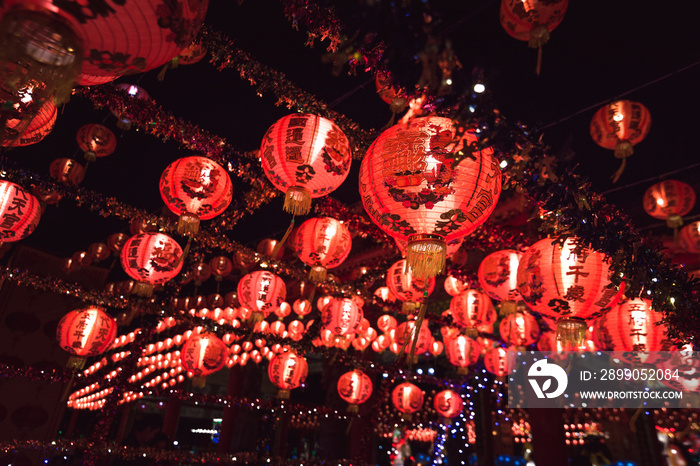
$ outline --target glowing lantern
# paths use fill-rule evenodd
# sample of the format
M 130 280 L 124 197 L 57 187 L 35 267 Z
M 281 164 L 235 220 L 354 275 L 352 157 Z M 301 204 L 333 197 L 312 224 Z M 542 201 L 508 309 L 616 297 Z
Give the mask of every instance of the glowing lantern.
M 47 100 L 39 109 L 36 113 L 32 112 L 23 113 L 17 112 L 9 114 L 4 133 L 0 142 L 0 145 L 4 147 L 21 147 L 37 143 L 49 134 L 54 127 L 57 116 L 57 110 L 55 105 L 52 100 Z
M 116 148 L 116 138 L 113 132 L 103 125 L 97 124 L 86 124 L 79 129 L 76 135 L 76 139 L 79 146 L 84 152 L 84 158 L 90 162 L 94 162 L 97 157 L 104 157 L 113 153 Z
M 112 345 L 116 337 L 117 327 L 115 319 L 108 315 L 103 308 L 94 306 L 73 311 L 65 315 L 59 322 L 56 333 L 59 344 L 66 351 L 75 356 L 69 359 L 68 367 L 82 368 L 86 357 L 100 355 Z
M 512 345 L 520 347 L 528 346 L 536 342 L 540 334 L 539 326 L 535 318 L 529 312 L 515 312 L 504 317 L 499 326 L 499 332 L 502 339 Z
M 405 415 L 406 418 L 409 418 L 411 414 L 416 412 L 422 408 L 424 397 L 424 393 L 415 385 L 407 382 L 403 382 L 395 387 L 392 392 L 392 402 L 395 408 Z
M 11 242 L 18 241 L 30 235 L 35 229 L 40 221 L 41 213 L 40 203 L 38 199 L 18 185 L 8 181 L 0 180 L 0 242 Z
M 268 368 L 268 375 L 271 382 L 280 389 L 278 393 L 278 397 L 284 399 L 288 399 L 290 395 L 290 390 L 301 386 L 305 381 L 308 374 L 308 364 L 304 358 L 292 352 L 285 352 L 276 355 L 271 359 Z
M 613 150 L 615 157 L 622 160 L 621 166 L 613 177 L 613 182 L 617 181 L 625 167 L 627 157 L 633 155 L 633 147 L 644 139 L 649 131 L 651 123 L 650 112 L 645 106 L 637 102 L 626 100 L 620 100 L 608 104 L 600 108 L 594 115 L 590 124 L 590 133 L 593 140 L 600 146 L 606 149 Z
M 145 89 L 137 85 L 125 83 L 122 83 L 115 86 L 118 90 L 126 93 L 129 99 L 133 99 L 150 100 L 150 97 Z M 118 107 L 110 107 L 110 110 L 114 116 L 118 118 L 117 126 L 121 129 L 128 130 L 131 126 L 131 120 L 127 115 L 126 108 Z
M 307 219 L 299 228 L 295 235 L 292 245 L 300 260 L 311 267 L 309 277 L 311 281 L 318 282 L 325 280 L 327 269 L 337 267 L 346 259 L 350 252 L 352 244 L 352 240 L 349 230 L 341 221 L 328 217 Z
M 415 309 L 417 303 L 421 303 L 424 297 L 429 296 L 434 289 L 435 281 L 432 277 L 426 280 L 416 278 L 410 271 L 405 271 L 406 264 L 406 260 L 402 259 L 393 264 L 387 271 L 386 283 L 391 293 L 399 299 L 404 302 L 403 309 L 405 312 Z
M 347 411 L 354 412 L 358 412 L 358 405 L 367 401 L 372 394 L 373 386 L 371 379 L 363 372 L 357 369 L 352 371 L 347 372 L 340 376 L 337 385 L 337 390 L 341 398 L 350 404 Z
M 603 253 L 594 251 L 580 245 L 576 237 L 570 237 L 562 244 L 550 238 L 541 240 L 532 245 L 522 256 L 518 269 L 518 289 L 524 302 L 534 311 L 545 316 L 556 318 L 558 339 L 563 341 L 566 347 L 585 347 L 585 335 L 587 327 L 584 319 L 595 318 L 617 304 L 624 291 L 624 281 L 616 291 L 610 281 L 610 272 Z
M 397 325 L 395 332 L 395 340 L 399 347 L 400 348 L 405 347 L 410 350 L 410 355 L 427 353 L 429 351 L 432 340 L 432 335 L 428 326 L 427 321 L 423 322 L 418 331 L 416 329 L 416 321 L 410 320 Z M 415 348 L 412 347 L 415 341 Z
M 434 399 L 434 406 L 438 414 L 445 418 L 451 419 L 459 415 L 464 410 L 464 402 L 460 394 L 452 390 L 447 389 L 437 393 Z
M 481 353 L 480 345 L 474 340 L 464 335 L 457 335 L 453 337 L 444 338 L 445 352 L 450 363 L 456 367 L 458 374 L 463 375 L 468 373 L 469 367 L 476 364 Z
M 137 281 L 134 293 L 147 296 L 151 294 L 155 285 L 160 285 L 175 277 L 180 271 L 182 267 L 182 259 L 183 251 L 179 244 L 172 238 L 162 233 L 142 233 L 128 238 L 121 251 L 121 263 L 124 270 L 128 275 Z
M 209 265 L 212 273 L 215 277 L 215 280 L 218 282 L 222 281 L 224 277 L 228 276 L 232 272 L 233 264 L 231 260 L 224 256 L 216 256 L 210 260 Z
M 254 320 L 260 320 L 267 316 L 282 304 L 286 298 L 286 286 L 282 278 L 271 272 L 267 271 L 257 271 L 247 274 L 242 277 L 237 286 L 238 298 L 241 304 L 252 312 Z
M 678 241 L 681 247 L 686 251 L 692 253 L 700 253 L 700 222 L 694 222 L 683 227 L 679 232 L 678 237 Z
M 85 169 L 81 164 L 74 160 L 69 158 L 60 158 L 52 161 L 52 162 L 49 168 L 50 176 L 62 183 L 76 185 L 80 184 L 83 181 L 85 173 Z
M 541 65 L 541 47 L 550 39 L 550 32 L 560 24 L 568 6 L 568 0 L 502 0 L 500 8 L 500 22 L 505 31 L 514 38 L 523 41 L 528 41 L 529 47 L 538 49 L 538 56 L 536 72 L 539 76 Z
M 470 337 L 476 337 L 478 333 L 475 327 L 494 324 L 498 316 L 488 295 L 479 291 L 470 289 L 464 291 L 451 299 L 450 308 L 451 313 L 456 324 L 461 327 L 466 327 L 467 333 Z
M 456 143 L 457 133 L 451 119 L 438 117 L 413 118 L 406 124 L 398 124 L 386 130 L 374 141 L 363 159 L 360 169 L 360 193 L 364 208 L 375 223 L 388 234 L 396 239 L 408 241 L 407 266 L 417 278 L 432 278 L 444 269 L 448 241 L 468 235 L 484 222 L 494 209 L 501 191 L 501 173 L 492 149 L 476 149 L 478 142 L 474 134 L 467 132 Z
M 502 250 L 490 254 L 482 260 L 477 273 L 480 285 L 491 298 L 501 302 L 500 312 L 505 315 L 515 311 L 515 302 L 520 299 L 520 295 L 517 289 L 517 272 L 521 254 L 514 250 Z
M 665 220 L 668 226 L 675 229 L 683 225 L 682 216 L 687 214 L 694 207 L 696 196 L 692 187 L 686 183 L 675 180 L 666 180 L 649 187 L 644 195 L 643 207 L 646 212 L 654 218 Z
M 509 373 L 508 364 L 508 354 L 507 350 L 501 347 L 497 347 L 489 350 L 485 353 L 483 359 L 486 370 L 498 377 L 504 377 Z
M 341 185 L 349 173 L 352 158 L 349 142 L 342 130 L 330 120 L 311 114 L 293 114 L 282 118 L 270 127 L 263 138 L 260 151 L 262 167 L 267 177 L 273 185 L 285 193 L 284 210 L 295 215 L 304 215 L 309 213 L 312 198 L 324 197 Z
M 192 234 L 198 232 L 200 220 L 208 220 L 222 213 L 229 205 L 232 199 L 233 191 L 231 179 L 225 169 L 209 158 L 198 156 L 192 156 L 179 159 L 169 164 L 161 176 L 159 186 L 160 192 L 164 202 L 171 211 L 179 216 L 177 231 L 182 234 Z
M 363 318 L 363 311 L 351 298 L 340 298 L 334 299 L 321 311 L 321 319 L 324 329 L 330 330 L 333 335 L 341 336 L 358 332 Z
M 224 342 L 216 336 L 212 334 L 200 334 L 190 336 L 181 348 L 181 362 L 183 367 L 194 375 L 193 385 L 201 388 L 204 384 L 204 379 L 207 375 L 212 374 L 222 369 L 228 358 L 228 348 Z
M 444 288 L 447 293 L 452 297 L 456 296 L 464 291 L 468 289 L 468 285 L 463 281 L 449 274 L 445 279 L 444 284 Z

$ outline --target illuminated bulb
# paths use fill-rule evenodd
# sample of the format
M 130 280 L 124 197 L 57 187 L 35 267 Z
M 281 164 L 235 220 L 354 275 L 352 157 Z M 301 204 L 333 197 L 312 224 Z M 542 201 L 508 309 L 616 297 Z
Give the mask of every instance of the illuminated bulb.
M 476 83 L 473 87 L 474 92 L 479 94 L 484 92 L 485 90 L 485 85 L 482 83 Z

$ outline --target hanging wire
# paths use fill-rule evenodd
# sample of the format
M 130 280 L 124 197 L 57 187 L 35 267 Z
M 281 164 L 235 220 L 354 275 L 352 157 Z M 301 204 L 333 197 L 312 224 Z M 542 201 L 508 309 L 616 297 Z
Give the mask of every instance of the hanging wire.
M 700 166 L 700 162 L 699 162 L 681 168 L 648 178 L 630 183 L 623 186 L 616 187 L 603 192 L 600 194 L 604 195 L 624 189 L 657 180 L 663 179 L 671 175 L 689 170 Z

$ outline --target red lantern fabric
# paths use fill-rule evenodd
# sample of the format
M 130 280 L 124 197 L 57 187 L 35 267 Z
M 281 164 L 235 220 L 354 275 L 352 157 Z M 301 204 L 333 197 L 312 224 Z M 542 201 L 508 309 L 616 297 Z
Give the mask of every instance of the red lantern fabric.
M 608 288 L 610 274 L 608 265 L 604 260 L 604 254 L 579 246 L 578 239 L 570 236 L 562 245 L 550 238 L 543 239 L 532 245 L 522 256 L 518 269 L 518 289 L 524 302 L 535 312 L 554 318 L 569 317 L 588 319 L 597 317 L 617 304 L 624 291 L 624 283 L 620 285 L 619 290 Z
M 181 360 L 182 366 L 196 377 L 203 377 L 216 372 L 223 368 L 228 358 L 228 348 L 223 341 L 213 334 L 200 334 L 192 335 L 183 345 L 181 351 Z
M 435 395 L 434 402 L 434 407 L 438 414 L 445 418 L 449 418 L 450 419 L 458 416 L 464 410 L 464 402 L 460 394 L 452 390 L 447 389 L 439 392 Z
M 681 248 L 690 253 L 700 253 L 700 221 L 694 222 L 683 227 L 679 232 L 678 237 L 678 241 Z
M 321 317 L 323 328 L 331 331 L 333 335 L 340 336 L 355 333 L 359 330 L 363 317 L 364 319 L 362 308 L 357 306 L 354 300 L 350 298 L 339 298 L 333 300 L 321 310 Z
M 673 351 L 675 345 L 668 339 L 666 326 L 661 323 L 664 314 L 652 310 L 652 304 L 650 300 L 637 298 L 620 303 L 597 320 L 595 326 L 595 337 L 601 347 L 614 351 L 641 352 Z
M 560 24 L 568 6 L 568 0 L 529 0 L 525 1 L 519 0 L 502 0 L 500 7 L 500 22 L 505 31 L 512 37 L 519 40 L 529 42 L 530 47 L 535 48 L 539 47 L 548 41 L 550 32 Z
M 416 276 L 423 278 L 435 276 L 444 268 L 446 256 L 446 243 L 469 234 L 485 221 L 495 207 L 501 191 L 501 173 L 492 149 L 474 149 L 478 142 L 475 135 L 468 132 L 455 144 L 456 130 L 451 119 L 437 117 L 412 118 L 407 124 L 398 124 L 384 131 L 371 145 L 361 163 L 359 185 L 363 206 L 374 222 L 393 238 L 408 242 L 407 262 Z M 470 156 L 462 158 L 462 154 L 473 149 Z
M 111 154 L 115 151 L 117 142 L 116 137 L 113 132 L 103 125 L 97 124 L 86 124 L 79 129 L 76 135 L 76 139 L 79 146 L 85 153 L 84 156 L 89 161 L 94 161 L 96 157 L 105 157 Z
M 341 375 L 337 383 L 337 391 L 341 398 L 352 405 L 357 405 L 366 402 L 372 394 L 373 386 L 371 379 L 363 372 L 357 369 L 345 373 Z
M 268 129 L 263 139 L 260 150 L 262 167 L 267 177 L 274 186 L 286 194 L 285 199 L 284 210 L 295 215 L 304 215 L 309 213 L 312 198 L 322 197 L 333 191 L 341 185 L 349 173 L 352 157 L 349 141 L 340 128 L 333 122 L 325 118 L 310 114 L 291 114 L 277 121 Z
M 25 115 L 19 114 L 9 117 L 6 123 L 5 134 L 0 144 L 3 147 L 22 147 L 37 143 L 46 137 L 53 130 L 57 116 L 57 108 L 52 100 L 47 100 L 40 108 L 36 114 L 32 113 Z
M 420 303 L 423 299 L 424 292 L 427 288 L 428 297 L 433 292 L 435 285 L 435 278 L 430 278 L 426 280 L 416 278 L 412 273 L 405 271 L 406 264 L 406 260 L 402 259 L 393 264 L 387 271 L 386 280 L 387 287 L 393 295 L 402 301 L 410 303 Z
M 49 168 L 49 172 L 51 177 L 62 183 L 76 185 L 80 184 L 83 180 L 85 175 L 85 168 L 81 164 L 74 160 L 69 158 L 60 158 L 52 161 L 52 162 Z
M 469 366 L 476 364 L 481 353 L 481 347 L 475 340 L 464 335 L 457 335 L 453 337 L 444 338 L 445 352 L 450 363 L 458 368 L 458 372 L 462 374 L 468 371 Z
M 404 382 L 395 387 L 392 392 L 392 403 L 396 409 L 405 414 L 411 414 L 416 412 L 422 408 L 424 399 L 424 395 L 423 391 L 415 385 L 408 382 Z
M 133 236 L 127 240 L 121 251 L 121 263 L 124 270 L 128 275 L 139 282 L 154 285 L 160 285 L 175 277 L 180 271 L 182 267 L 181 257 L 183 253 L 182 249 L 178 243 L 170 237 L 161 233 L 148 232 Z
M 58 341 L 62 349 L 76 356 L 89 357 L 101 354 L 111 346 L 115 340 L 117 329 L 116 320 L 107 314 L 104 308 L 96 306 L 89 307 L 75 310 L 65 315 L 59 322 L 56 333 Z
M 477 275 L 481 288 L 493 299 L 500 301 L 516 301 L 520 300 L 520 295 L 517 288 L 517 272 L 520 259 L 522 255 L 514 250 L 501 250 L 488 255 L 482 261 L 479 266 Z
M 495 324 L 498 316 L 488 295 L 477 290 L 469 289 L 452 298 L 450 304 L 450 310 L 455 323 L 459 326 L 474 329 L 478 326 Z
M 11 242 L 18 241 L 30 235 L 38 225 L 41 215 L 41 208 L 38 199 L 18 185 L 8 181 L 0 180 L 0 242 Z
M 401 323 L 397 326 L 395 332 L 395 340 L 399 348 L 406 345 L 406 351 L 410 352 L 415 338 L 415 347 L 414 353 L 416 355 L 425 353 L 429 351 L 432 341 L 432 337 L 427 320 L 423 321 L 417 333 L 417 340 L 415 337 L 416 331 L 416 321 L 412 320 Z
M 341 222 L 331 217 L 322 217 L 309 219 L 302 223 L 295 235 L 292 245 L 300 260 L 311 267 L 310 277 L 311 281 L 323 281 L 326 277 L 326 269 L 337 267 L 346 259 L 350 252 L 352 245 L 352 240 L 349 229 Z
M 595 143 L 606 149 L 615 150 L 616 158 L 624 158 L 632 155 L 632 147 L 642 141 L 648 134 L 651 123 L 650 111 L 642 103 L 626 100 L 620 100 L 608 104 L 600 108 L 594 115 L 590 124 L 590 134 Z
M 232 199 L 233 191 L 231 179 L 223 167 L 209 158 L 200 156 L 191 156 L 178 159 L 167 166 L 160 178 L 159 188 L 163 201 L 172 212 L 180 216 L 178 231 L 182 233 L 193 233 L 198 231 L 199 220 L 208 220 L 222 213 L 229 205 Z
M 690 212 L 694 206 L 696 198 L 693 188 L 689 184 L 676 180 L 665 180 L 648 188 L 644 195 L 644 199 L 643 203 L 644 209 L 650 216 L 657 219 L 666 220 L 669 227 L 674 228 L 680 227 L 683 224 L 682 217 Z
M 488 349 L 484 355 L 483 359 L 486 370 L 498 377 L 504 377 L 509 373 L 508 358 L 508 352 L 505 348 L 499 347 Z
M 515 346 L 528 346 L 536 342 L 540 334 L 539 326 L 535 318 L 530 314 L 526 312 L 518 312 L 505 316 L 499 326 L 499 332 L 502 339 Z
M 286 298 L 286 286 L 284 280 L 280 277 L 273 273 L 268 271 L 257 271 L 244 275 L 239 282 L 237 288 L 239 303 L 254 313 L 261 314 L 266 317 L 283 303 Z
M 268 375 L 271 382 L 280 389 L 287 391 L 299 387 L 305 382 L 308 374 L 308 364 L 304 358 L 292 352 L 284 352 L 274 356 L 270 362 L 268 368 Z
M 443 286 L 446 292 L 452 297 L 456 296 L 464 291 L 468 289 L 468 285 L 463 281 L 449 274 L 445 279 Z

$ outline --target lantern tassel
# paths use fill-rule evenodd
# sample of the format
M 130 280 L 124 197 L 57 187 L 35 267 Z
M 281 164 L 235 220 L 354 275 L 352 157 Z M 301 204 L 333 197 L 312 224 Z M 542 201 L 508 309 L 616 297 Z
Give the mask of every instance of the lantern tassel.
M 444 269 L 446 264 L 447 250 L 445 239 L 438 235 L 423 234 L 419 235 L 414 235 L 409 238 L 406 257 L 406 269 L 412 273 L 414 277 L 427 280 L 440 274 Z
M 314 283 L 319 283 L 325 281 L 327 276 L 327 268 L 320 266 L 315 266 L 310 269 L 309 275 L 309 279 Z
M 77 371 L 82 370 L 86 362 L 86 358 L 79 356 L 70 356 L 65 367 L 70 370 Z
M 206 385 L 206 377 L 204 376 L 196 376 L 191 379 L 192 381 L 192 386 L 196 388 L 204 388 Z
M 294 215 L 307 215 L 310 211 L 312 199 L 311 195 L 308 190 L 303 187 L 297 186 L 292 186 L 287 190 L 283 207 L 283 210 Z
M 626 167 L 626 158 L 623 158 L 620 166 L 616 172 L 615 172 L 611 178 L 612 179 L 612 183 L 617 183 L 617 182 L 622 174 Z
M 287 229 L 282 238 L 275 246 L 271 254 L 271 259 L 277 259 L 281 255 L 281 251 L 283 246 L 291 233 L 294 227 L 295 223 L 295 218 L 294 215 Z
M 179 234 L 190 237 L 194 235 L 199 231 L 200 219 L 196 214 L 188 212 L 184 212 L 179 216 L 177 225 L 176 230 Z

